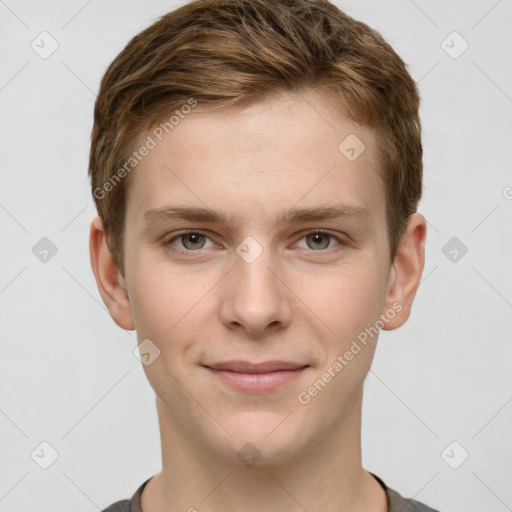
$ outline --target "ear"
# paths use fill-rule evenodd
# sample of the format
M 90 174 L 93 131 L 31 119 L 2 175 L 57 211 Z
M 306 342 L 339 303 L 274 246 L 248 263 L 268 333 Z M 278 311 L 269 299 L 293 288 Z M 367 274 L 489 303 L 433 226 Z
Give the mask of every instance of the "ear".
M 410 217 L 404 234 L 389 273 L 388 284 L 388 290 L 385 303 L 386 311 L 392 310 L 396 312 L 395 316 L 384 323 L 383 330 L 393 330 L 404 324 L 409 317 L 415 295 L 418 288 L 424 267 L 425 257 L 426 221 L 422 215 L 416 213 Z
M 97 284 L 99 292 L 113 319 L 117 325 L 126 330 L 134 330 L 135 328 L 133 316 L 131 310 L 129 298 L 124 279 L 111 253 L 102 221 L 100 217 L 96 217 L 91 224 L 89 245 L 91 265 Z

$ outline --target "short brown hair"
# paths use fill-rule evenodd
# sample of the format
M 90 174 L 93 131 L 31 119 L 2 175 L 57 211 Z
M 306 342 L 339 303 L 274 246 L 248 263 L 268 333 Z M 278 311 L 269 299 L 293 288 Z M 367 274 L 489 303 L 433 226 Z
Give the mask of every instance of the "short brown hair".
M 325 91 L 328 97 L 349 119 L 373 129 L 379 146 L 386 197 L 386 215 L 391 261 L 395 257 L 409 217 L 415 212 L 422 193 L 422 149 L 418 91 L 402 60 L 375 30 L 347 15 L 327 0 L 195 0 L 163 16 L 132 39 L 110 65 L 103 78 L 95 105 L 89 167 L 93 194 L 98 213 L 104 224 L 111 252 L 124 276 L 123 234 L 126 209 L 127 161 L 135 139 L 192 99 L 199 104 L 225 108 L 243 100 L 260 100 L 279 91 L 299 91 L 308 88 Z

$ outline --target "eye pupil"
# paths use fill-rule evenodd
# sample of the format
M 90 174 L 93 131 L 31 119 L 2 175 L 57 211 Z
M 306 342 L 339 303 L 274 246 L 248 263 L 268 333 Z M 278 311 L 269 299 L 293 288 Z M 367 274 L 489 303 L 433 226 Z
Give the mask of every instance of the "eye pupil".
M 323 249 L 327 247 L 328 247 L 329 243 L 330 236 L 328 234 L 322 233 L 314 233 L 308 236 L 312 237 L 314 240 L 315 245 L 319 243 L 323 246 L 321 248 Z M 323 239 L 325 243 L 321 244 Z
M 188 233 L 190 234 L 183 235 L 183 245 L 188 248 L 198 248 L 196 247 L 201 244 L 198 243 L 198 236 L 200 240 L 200 237 L 204 236 L 198 233 Z M 193 247 L 187 247 L 187 245 L 186 241 L 189 241 L 187 240 L 191 240 L 191 244 L 189 244 Z
M 307 245 L 311 249 L 317 251 L 326 249 L 329 247 L 332 235 L 320 231 L 311 233 L 306 236 Z M 189 233 L 185 233 L 178 237 L 185 248 L 190 251 L 195 250 L 202 249 L 205 242 L 205 235 L 197 232 L 191 232 Z

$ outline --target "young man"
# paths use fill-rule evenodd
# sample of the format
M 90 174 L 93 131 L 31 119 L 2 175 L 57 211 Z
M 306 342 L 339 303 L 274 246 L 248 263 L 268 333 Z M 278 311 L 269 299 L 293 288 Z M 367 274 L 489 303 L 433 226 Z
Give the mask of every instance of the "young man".
M 377 33 L 341 12 L 326 0 L 274 0 L 270 1 L 208 0 L 192 2 L 170 13 L 132 39 L 107 70 L 96 102 L 89 171 L 98 214 L 91 225 L 90 248 L 92 266 L 102 298 L 115 322 L 125 330 L 136 329 L 143 367 L 156 396 L 162 451 L 162 471 L 142 484 L 132 498 L 109 506 L 108 512 L 240 511 L 402 512 L 432 509 L 400 495 L 362 467 L 360 439 L 363 383 L 371 365 L 380 329 L 394 330 L 407 321 L 423 269 L 426 220 L 416 212 L 422 186 L 422 155 L 417 90 L 401 59 Z

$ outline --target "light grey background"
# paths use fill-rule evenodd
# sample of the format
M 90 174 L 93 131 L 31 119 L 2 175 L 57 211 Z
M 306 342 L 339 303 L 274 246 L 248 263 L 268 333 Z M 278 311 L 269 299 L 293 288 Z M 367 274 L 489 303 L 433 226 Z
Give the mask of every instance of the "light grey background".
M 137 336 L 115 326 L 99 296 L 89 263 L 88 232 L 95 211 L 87 177 L 89 142 L 95 94 L 107 66 L 133 35 L 179 4 L 172 1 L 111 0 L 35 1 L 0 0 L 0 109 L 1 178 L 0 197 L 1 254 L 0 297 L 1 354 L 0 359 L 0 511 L 21 512 L 95 511 L 132 494 L 143 481 L 160 470 L 160 444 L 153 393 L 133 352 Z M 381 476 L 389 486 L 443 511 L 512 511 L 512 382 L 512 353 L 510 335 L 512 324 L 512 180 L 510 152 L 512 141 L 512 5 L 510 1 L 350 1 L 336 2 L 351 15 L 378 29 L 403 57 L 420 86 L 424 135 L 425 191 L 420 210 L 429 222 L 425 271 L 410 321 L 397 331 L 382 332 L 373 368 L 367 379 L 363 419 L 363 459 L 365 468 Z M 31 250 L 42 237 L 48 237 L 59 251 L 42 263 Z M 454 236 L 469 249 L 453 263 L 441 249 Z M 57 50 L 44 60 L 30 45 L 49 50 L 52 44 L 45 31 L 59 44 Z M 37 465 L 51 462 L 51 452 L 44 440 L 58 452 L 58 459 L 46 470 Z M 466 451 L 470 456 L 457 470 L 450 467 L 460 464 Z

